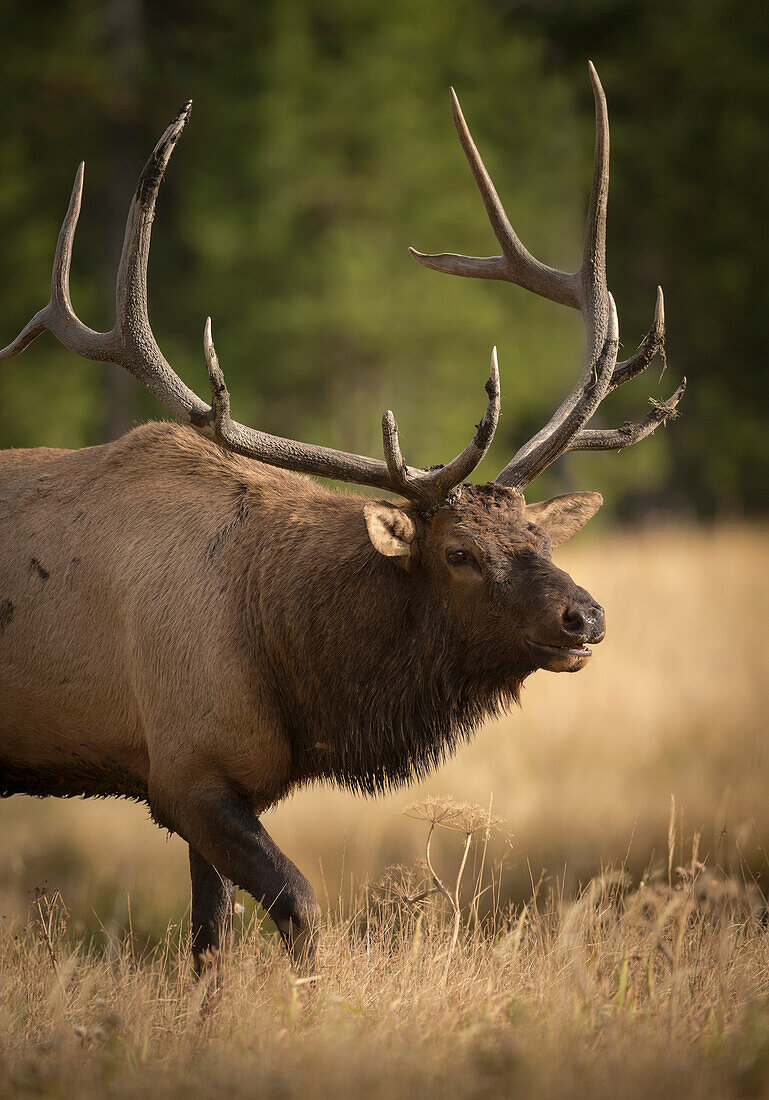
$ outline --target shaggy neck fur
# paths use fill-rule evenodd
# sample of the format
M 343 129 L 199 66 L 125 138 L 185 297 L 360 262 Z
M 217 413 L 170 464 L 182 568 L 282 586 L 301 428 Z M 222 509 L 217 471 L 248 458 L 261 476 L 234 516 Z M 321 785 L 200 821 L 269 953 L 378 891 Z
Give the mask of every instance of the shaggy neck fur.
M 518 699 L 521 678 L 513 678 L 508 662 L 494 661 L 482 628 L 460 635 L 441 596 L 418 566 L 409 574 L 373 549 L 366 533 L 360 498 L 326 495 L 316 521 L 310 508 L 294 514 L 293 537 L 285 544 L 281 564 L 282 587 L 278 590 L 269 580 L 271 554 L 260 556 L 260 577 L 253 582 L 251 600 L 259 605 L 253 629 L 281 639 L 270 655 L 281 664 L 276 670 L 277 701 L 293 751 L 294 782 L 326 778 L 357 791 L 372 793 L 423 777 L 468 739 L 481 722 Z M 318 546 L 322 539 L 322 562 L 309 569 L 304 548 Z

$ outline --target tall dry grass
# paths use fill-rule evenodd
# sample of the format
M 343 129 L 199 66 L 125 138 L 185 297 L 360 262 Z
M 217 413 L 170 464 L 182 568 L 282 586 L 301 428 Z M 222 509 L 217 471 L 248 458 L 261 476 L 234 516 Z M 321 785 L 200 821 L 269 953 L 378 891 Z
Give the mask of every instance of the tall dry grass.
M 763 896 L 753 883 L 729 878 L 694 857 L 673 872 L 677 826 L 672 822 L 669 877 L 654 875 L 634 887 L 622 866 L 595 877 L 573 900 L 553 891 L 516 909 L 494 904 L 481 920 L 477 898 L 496 883 L 496 869 L 481 866 L 468 905 L 458 906 L 466 845 L 460 826 L 454 866 L 456 889 L 434 889 L 441 878 L 430 864 L 392 870 L 382 883 L 360 892 L 351 913 L 326 912 L 319 976 L 292 976 L 282 949 L 254 917 L 239 929 L 237 944 L 218 981 L 192 982 L 187 941 L 174 926 L 153 950 L 140 952 L 131 936 L 91 945 L 68 933 L 69 914 L 58 895 L 37 898 L 28 921 L 6 927 L 0 946 L 0 1090 L 7 1096 L 220 1096 L 385 1097 L 418 1095 L 571 1097 L 758 1096 L 769 1092 L 769 953 Z M 428 828 L 437 818 L 434 799 L 426 814 Z M 483 848 L 484 829 L 473 826 L 474 839 Z
M 706 531 L 678 528 L 577 540 L 560 561 L 607 606 L 609 635 L 586 670 L 574 677 L 539 674 L 527 686 L 522 710 L 489 727 L 429 784 L 374 802 L 324 790 L 306 790 L 270 815 L 269 831 L 316 884 L 326 909 L 321 981 L 298 984 L 268 928 L 247 907 L 217 1003 L 189 978 L 184 925 L 188 896 L 184 846 L 151 827 L 142 808 L 118 803 L 9 802 L 0 806 L 0 1095 L 282 1095 L 448 1093 L 459 1096 L 534 1095 L 759 1095 L 769 1080 L 769 1023 L 762 839 L 768 832 L 767 648 L 763 637 L 769 602 L 762 579 L 769 543 L 766 529 L 732 527 Z M 402 806 L 446 790 L 503 818 L 513 835 L 486 839 L 483 828 L 470 846 L 462 890 L 454 891 L 464 835 L 435 827 L 429 869 L 424 848 L 429 823 L 403 816 Z

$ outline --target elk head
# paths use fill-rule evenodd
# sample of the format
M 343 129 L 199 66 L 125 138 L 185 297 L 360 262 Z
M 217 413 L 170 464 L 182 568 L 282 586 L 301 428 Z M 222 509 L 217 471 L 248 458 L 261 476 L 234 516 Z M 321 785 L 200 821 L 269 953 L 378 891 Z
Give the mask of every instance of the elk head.
M 365 505 L 364 514 L 370 539 L 375 549 L 428 582 L 437 594 L 455 638 L 473 652 L 485 652 L 503 682 L 520 680 L 539 667 L 554 671 L 579 671 L 592 655 L 589 645 L 602 641 L 605 631 L 604 610 L 564 572 L 551 563 L 552 550 L 570 538 L 593 516 L 603 501 L 598 493 L 574 493 L 529 506 L 519 491 L 498 485 L 467 486 L 458 503 L 446 505 L 427 518 L 414 506 L 373 500 Z
M 202 435 L 229 450 L 281 468 L 366 485 L 398 494 L 406 503 L 371 501 L 362 508 L 372 546 L 411 575 L 436 585 L 458 631 L 485 633 L 516 668 L 575 672 L 590 656 L 588 645 L 603 639 L 604 611 L 550 560 L 552 550 L 577 532 L 602 503 L 598 493 L 577 493 L 536 504 L 525 504 L 523 489 L 561 454 L 578 450 L 617 450 L 639 441 L 675 414 L 686 380 L 668 401 L 657 402 L 641 421 L 610 430 L 587 427 L 603 399 L 617 386 L 641 373 L 664 346 L 663 296 L 659 287 L 653 325 L 633 357 L 618 363 L 619 332 L 616 308 L 606 285 L 605 252 L 609 167 L 609 129 L 605 96 L 594 67 L 589 65 L 596 110 L 596 146 L 582 265 L 572 274 L 544 265 L 525 249 L 512 227 L 469 132 L 453 89 L 451 95 L 453 119 L 503 255 L 490 257 L 411 253 L 424 266 L 463 277 L 504 280 L 581 312 L 587 332 L 585 362 L 575 385 L 544 427 L 519 450 L 488 487 L 465 484 L 490 447 L 501 408 L 496 348 L 492 354 L 486 411 L 467 447 L 449 463 L 426 470 L 407 466 L 401 452 L 396 421 L 389 410 L 382 418 L 384 461 L 270 435 L 232 420 L 230 398 L 214 348 L 209 317 L 204 328 L 204 351 L 212 394 L 210 407 L 193 393 L 170 367 L 156 343 L 147 314 L 147 270 L 151 230 L 159 186 L 172 151 L 190 114 L 191 102 L 185 105 L 161 138 L 142 173 L 130 207 L 116 285 L 116 323 L 109 333 L 96 333 L 81 322 L 71 306 L 68 274 L 83 185 L 83 164 L 79 167 L 56 249 L 49 302 L 0 354 L 0 360 L 18 353 L 47 328 L 66 347 L 87 358 L 114 362 L 130 371 L 170 412 Z

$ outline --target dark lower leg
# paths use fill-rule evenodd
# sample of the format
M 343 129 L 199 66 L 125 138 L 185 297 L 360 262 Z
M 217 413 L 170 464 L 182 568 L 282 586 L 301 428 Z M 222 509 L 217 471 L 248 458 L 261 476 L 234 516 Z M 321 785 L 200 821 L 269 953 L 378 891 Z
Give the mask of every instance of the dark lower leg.
M 206 965 L 215 964 L 221 952 L 227 949 L 231 937 L 235 884 L 230 880 L 225 878 L 190 845 L 189 850 L 190 871 L 192 891 L 191 926 L 193 965 L 196 974 L 200 975 Z
M 295 962 L 310 967 L 314 965 L 319 916 L 319 910 L 312 887 L 303 875 L 276 845 L 244 799 L 228 790 L 217 796 L 207 794 L 188 817 L 194 824 L 183 833 L 190 844 L 191 864 L 194 877 L 193 850 L 204 867 L 216 868 L 227 878 L 253 895 L 270 914 Z M 193 923 L 195 917 L 193 884 Z

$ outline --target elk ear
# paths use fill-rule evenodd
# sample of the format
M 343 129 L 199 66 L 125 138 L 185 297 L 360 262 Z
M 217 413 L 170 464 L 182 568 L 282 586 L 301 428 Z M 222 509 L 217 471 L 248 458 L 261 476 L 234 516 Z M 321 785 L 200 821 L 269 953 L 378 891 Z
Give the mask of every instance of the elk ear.
M 412 543 L 416 534 L 416 527 L 411 517 L 398 506 L 382 501 L 369 501 L 364 507 L 363 511 L 370 541 L 376 550 L 385 556 L 395 558 L 401 566 L 408 568 L 412 551 Z
M 554 548 L 558 547 L 573 537 L 593 516 L 604 502 L 601 494 L 594 492 L 580 492 L 555 497 L 545 501 L 526 505 L 525 514 L 527 521 L 535 524 L 546 532 Z

